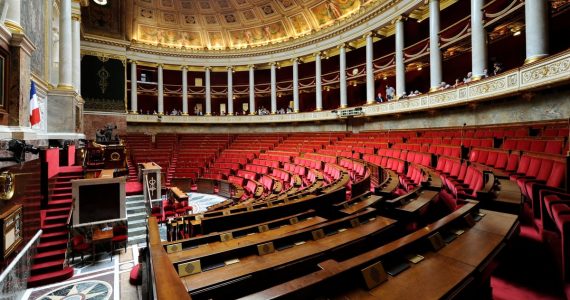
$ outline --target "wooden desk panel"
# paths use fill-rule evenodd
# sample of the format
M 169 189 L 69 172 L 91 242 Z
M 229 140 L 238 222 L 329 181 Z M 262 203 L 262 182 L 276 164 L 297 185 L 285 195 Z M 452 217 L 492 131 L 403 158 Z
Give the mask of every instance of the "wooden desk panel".
M 202 257 L 225 252 L 234 249 L 251 245 L 260 244 L 273 240 L 283 235 L 327 221 L 328 220 L 321 217 L 316 216 L 308 220 L 304 220 L 297 223 L 297 224 L 284 226 L 264 232 L 237 238 L 224 242 L 219 242 L 200 245 L 196 248 L 181 251 L 169 254 L 169 258 L 174 264 L 182 261 L 188 261 L 198 259 Z
M 371 234 L 387 228 L 394 224 L 397 221 L 381 217 L 377 217 L 375 220 L 355 228 L 349 229 L 343 232 L 315 241 L 310 240 L 305 242 L 305 244 L 262 256 L 252 255 L 244 258 L 240 258 L 240 262 L 223 267 L 201 273 L 180 278 L 185 281 L 186 286 L 190 287 L 189 292 L 234 279 L 267 269 L 274 268 L 294 262 L 301 259 L 325 253 L 341 246 L 346 245 L 366 237 Z
M 339 210 L 342 212 L 349 215 L 357 212 L 367 208 L 371 206 L 374 206 L 377 202 L 382 201 L 383 197 L 381 196 L 372 195 L 363 200 L 358 202 L 353 205 L 349 205 L 352 203 L 347 203 L 349 206 L 346 208 Z
M 419 193 L 419 196 L 415 199 L 404 205 L 400 207 L 397 207 L 396 210 L 404 211 L 406 212 L 413 213 L 417 213 L 437 196 L 439 192 L 433 191 L 424 190 Z
M 518 216 L 512 214 L 490 211 L 481 209 L 480 212 L 486 215 L 476 224 L 475 228 L 485 231 L 501 235 L 505 235 L 509 232 L 511 228 L 510 223 L 517 222 Z
M 408 269 L 394 277 L 388 275 L 388 280 L 370 291 L 370 294 L 376 297 L 384 299 L 439 299 L 449 291 L 451 287 L 458 285 L 461 282 L 471 273 L 473 267 L 456 260 L 434 253 L 427 254 L 424 260 L 417 264 L 413 265 Z

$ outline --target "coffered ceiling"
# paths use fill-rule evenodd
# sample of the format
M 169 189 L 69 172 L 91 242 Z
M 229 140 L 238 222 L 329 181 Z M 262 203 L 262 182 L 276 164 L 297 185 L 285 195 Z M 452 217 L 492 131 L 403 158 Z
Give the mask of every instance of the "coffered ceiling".
M 277 43 L 312 33 L 331 25 L 349 16 L 359 9 L 361 5 L 372 0 L 197 0 L 134 0 L 133 38 L 141 43 L 170 47 L 205 49 L 236 49 Z

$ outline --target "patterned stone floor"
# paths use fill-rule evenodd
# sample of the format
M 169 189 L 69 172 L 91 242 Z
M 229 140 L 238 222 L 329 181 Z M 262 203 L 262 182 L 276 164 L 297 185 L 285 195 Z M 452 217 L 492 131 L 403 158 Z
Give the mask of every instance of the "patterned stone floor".
M 22 299 L 37 300 L 79 300 L 83 299 L 102 300 L 141 300 L 141 287 L 130 285 L 129 280 L 130 271 L 137 261 L 138 253 L 138 246 L 134 245 L 127 248 L 127 251 L 116 251 L 113 257 L 108 254 L 104 254 L 96 257 L 95 262 L 91 263 L 91 258 L 86 256 L 82 264 L 78 258 L 74 264 L 75 272 L 73 277 L 67 281 L 51 285 L 36 288 L 28 289 Z

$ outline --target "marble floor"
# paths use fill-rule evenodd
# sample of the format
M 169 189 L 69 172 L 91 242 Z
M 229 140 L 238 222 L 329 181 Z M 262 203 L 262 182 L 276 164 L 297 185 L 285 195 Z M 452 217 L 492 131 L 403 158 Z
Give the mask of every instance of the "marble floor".
M 131 270 L 138 260 L 139 245 L 128 246 L 127 250 L 116 251 L 112 258 L 109 254 L 104 254 L 97 256 L 93 264 L 90 257 L 86 256 L 83 264 L 80 258 L 76 258 L 74 266 L 75 271 L 73 277 L 63 282 L 26 290 L 22 299 L 38 300 L 70 300 L 79 299 L 106 300 L 132 300 L 141 300 L 141 286 L 134 286 L 129 283 L 129 278 Z

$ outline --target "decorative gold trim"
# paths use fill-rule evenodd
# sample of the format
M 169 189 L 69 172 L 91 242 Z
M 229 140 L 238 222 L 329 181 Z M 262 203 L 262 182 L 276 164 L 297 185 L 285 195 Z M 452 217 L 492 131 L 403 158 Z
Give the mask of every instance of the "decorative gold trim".
M 5 172 L 0 173 L 0 200 L 6 201 L 12 199 L 13 196 L 15 191 L 15 178 L 14 174 L 8 171 L 3 171 Z
M 535 62 L 543 58 L 548 56 L 548 54 L 542 54 L 540 55 L 532 56 L 525 59 L 524 63 L 522 64 L 525 65 L 530 64 Z
M 212 116 L 212 114 L 210 113 L 206 113 L 205 116 Z
M 20 24 L 16 23 L 11 20 L 5 20 L 4 24 L 11 32 L 16 33 L 24 34 L 24 30 L 21 26 Z
M 317 108 L 313 111 L 318 112 L 320 112 L 324 110 L 321 108 Z
M 348 105 L 341 105 L 339 108 L 343 109 L 348 107 Z
M 73 91 L 75 90 L 73 86 L 72 85 L 58 84 L 59 85 L 55 88 L 58 90 Z

